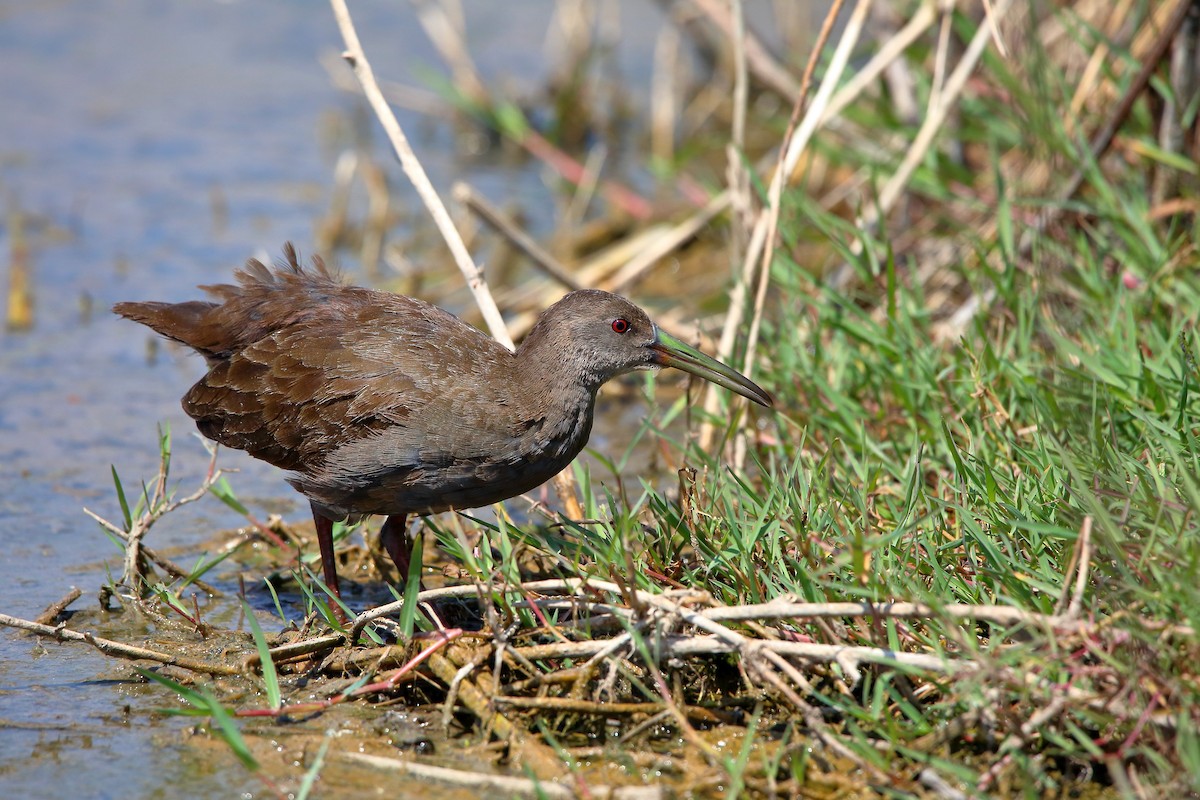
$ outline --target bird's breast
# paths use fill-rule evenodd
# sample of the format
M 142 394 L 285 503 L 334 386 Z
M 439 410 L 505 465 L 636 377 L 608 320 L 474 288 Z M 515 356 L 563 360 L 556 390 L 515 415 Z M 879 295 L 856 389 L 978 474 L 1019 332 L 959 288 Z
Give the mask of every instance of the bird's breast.
M 448 420 L 439 429 L 415 431 L 400 424 L 338 448 L 317 468 L 292 479 L 296 488 L 335 514 L 423 514 L 485 506 L 534 490 L 569 465 L 587 443 L 591 427 L 591 403 L 574 408 L 559 409 L 554 413 L 519 414 L 506 420 L 500 414 L 473 424 L 466 419 Z

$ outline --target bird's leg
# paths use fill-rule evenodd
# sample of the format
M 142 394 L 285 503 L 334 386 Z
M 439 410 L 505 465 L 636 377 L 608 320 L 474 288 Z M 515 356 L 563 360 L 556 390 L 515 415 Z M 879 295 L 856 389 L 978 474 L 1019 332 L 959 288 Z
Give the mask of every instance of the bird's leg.
M 407 514 L 391 515 L 385 521 L 380 530 L 380 537 L 381 543 L 396 565 L 399 571 L 400 583 L 406 581 L 410 570 L 412 554 L 412 546 L 407 534 Z
M 317 510 L 314 505 L 312 510 L 321 559 L 323 578 L 326 584 L 335 596 L 340 598 L 340 592 L 334 551 L 333 534 L 333 521 Z

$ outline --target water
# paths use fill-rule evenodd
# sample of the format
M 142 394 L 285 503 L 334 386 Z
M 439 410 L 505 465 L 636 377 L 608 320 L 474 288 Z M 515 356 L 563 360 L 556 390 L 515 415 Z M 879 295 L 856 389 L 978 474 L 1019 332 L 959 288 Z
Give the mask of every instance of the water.
M 316 2 L 62 2 L 0 4 L 0 108 L 0 185 L 7 216 L 0 250 L 7 266 L 13 210 L 21 209 L 30 246 L 36 322 L 28 332 L 0 334 L 0 612 L 30 619 L 76 584 L 86 592 L 74 607 L 92 607 L 107 566 L 119 569 L 119 553 L 80 509 L 85 505 L 112 519 L 119 515 L 108 472 L 111 463 L 134 488 L 156 468 L 156 424 L 165 423 L 175 432 L 174 478 L 185 490 L 196 484 L 208 460 L 177 400 L 201 371 L 200 360 L 166 348 L 147 359 L 148 332 L 107 312 L 117 299 L 189 299 L 199 283 L 224 281 L 249 254 L 275 254 L 286 239 L 311 252 L 314 221 L 325 211 L 336 152 L 323 145 L 323 120 L 349 116 L 359 101 L 333 87 L 319 56 L 341 50 L 329 7 Z M 84 646 L 49 643 L 0 630 L 0 794 L 11 797 L 118 797 L 219 796 L 260 788 L 221 748 L 196 749 L 178 733 L 187 723 L 146 713 L 159 703 L 125 680 L 131 671 Z M 467 3 L 472 51 L 487 79 L 535 86 L 548 69 L 541 47 L 551 2 L 505 4 Z M 513 167 L 459 159 L 447 127 L 398 111 L 434 181 L 443 192 L 454 178 L 465 177 L 496 201 L 553 207 L 537 165 Z M 418 85 L 439 63 L 406 3 L 356 2 L 352 8 L 376 72 L 382 77 Z M 210 498 L 165 519 L 151 534 L 156 548 L 183 548 L 190 564 L 208 533 L 242 524 L 237 515 Z M 275 469 L 227 451 L 220 463 L 241 472 L 233 479 L 239 495 L 262 516 L 267 509 L 303 519 L 305 509 Z M 631 73 L 646 74 L 660 20 L 654 7 L 624 3 L 622 53 Z

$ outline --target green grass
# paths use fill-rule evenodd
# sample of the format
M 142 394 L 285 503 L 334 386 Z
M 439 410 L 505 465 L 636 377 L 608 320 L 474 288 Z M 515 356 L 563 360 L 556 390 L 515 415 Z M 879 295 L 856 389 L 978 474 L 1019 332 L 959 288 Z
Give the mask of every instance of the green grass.
M 532 536 L 598 578 L 618 573 L 645 590 L 666 588 L 657 575 L 707 591 L 724 604 L 758 603 L 790 593 L 805 601 L 864 600 L 1003 605 L 1051 616 L 1069 608 L 1084 530 L 1091 546 L 1080 609 L 1086 635 L 1011 630 L 938 616 L 912 621 L 842 620 L 840 642 L 949 653 L 981 664 L 977 673 L 944 679 L 877 667 L 846 692 L 818 675 L 816 701 L 834 710 L 834 726 L 861 758 L 893 774 L 915 775 L 930 758 L 943 777 L 984 788 L 1006 771 L 1036 794 L 1085 774 L 1120 790 L 1130 769 L 1158 790 L 1200 790 L 1200 686 L 1195 667 L 1200 608 L 1200 371 L 1196 362 L 1200 283 L 1193 246 L 1195 219 L 1150 220 L 1146 188 L 1151 163 L 1186 167 L 1156 150 L 1147 117 L 1135 115 L 1122 134 L 1146 144 L 1147 161 L 1095 160 L 1061 122 L 1068 82 L 1042 54 L 1041 81 L 1031 84 L 994 58 L 985 71 L 1009 96 L 968 98 L 957 134 L 988 162 L 982 177 L 933 155 L 914 178 L 913 212 L 935 219 L 926 236 L 950 241 L 956 256 L 921 281 L 921 249 L 898 252 L 893 238 L 862 233 L 797 192 L 788 198 L 781 247 L 772 266 L 773 297 L 762 335 L 762 381 L 779 401 L 768 429 L 774 441 L 754 448 L 755 478 L 731 474 L 721 459 L 680 446 L 697 470 L 698 514 L 654 490 L 622 499 L 614 481 L 596 474 L 579 476 L 586 514 L 606 524 Z M 829 267 L 849 259 L 857 280 L 835 291 L 790 255 L 792 246 L 833 244 Z M 1083 190 L 1065 202 L 1049 187 L 1027 194 L 1016 178 L 1039 162 L 1086 175 Z M 947 317 L 972 293 L 986 295 L 981 309 L 955 337 L 945 337 Z M 922 742 L 949 723 L 969 718 L 966 734 L 929 748 Z M 1027 222 L 1036 212 L 1065 209 L 1048 233 L 1031 232 Z M 823 147 L 847 169 L 869 165 L 849 148 Z M 859 124 L 897 132 L 897 124 L 860 107 Z M 828 642 L 828 630 L 801 620 L 785 627 Z M 1031 732 L 1020 727 L 1045 709 L 1047 714 Z M 844 244 L 857 238 L 864 247 L 858 257 Z M 1081 696 L 1060 699 L 1067 684 Z M 740 781 L 744 760 L 729 773 Z
M 681 476 L 677 492 L 627 477 L 632 450 L 597 455 L 595 471 L 574 467 L 585 519 L 547 528 L 483 522 L 489 545 L 474 551 L 458 518 L 428 524 L 444 550 L 477 579 L 517 577 L 517 553 L 530 546 L 556 556 L 558 569 L 657 593 L 680 586 L 707 591 L 716 604 L 743 606 L 791 595 L 803 602 L 912 601 L 933 607 L 921 617 L 767 620 L 744 634 L 940 655 L 971 668 L 938 675 L 899 665 L 796 664 L 810 685 L 803 699 L 873 781 L 871 769 L 915 793 L 925 769 L 971 793 L 1006 788 L 1035 796 L 1090 784 L 1130 796 L 1133 778 L 1151 794 L 1200 791 L 1200 683 L 1196 629 L 1200 627 L 1200 379 L 1196 325 L 1200 307 L 1194 217 L 1151 215 L 1148 173 L 1163 166 L 1195 175 L 1195 163 L 1160 148 L 1143 100 L 1120 132 L 1123 149 L 1094 160 L 1082 135 L 1100 125 L 1094 114 L 1072 129 L 1064 121 L 1076 80 L 1030 40 L 1011 58 L 986 57 L 978 82 L 989 91 L 966 92 L 952 135 L 965 147 L 967 164 L 935 151 L 917 168 L 904 208 L 873 234 L 817 204 L 801 185 L 787 193 L 755 377 L 777 397 L 776 411 L 751 411 L 761 426 L 745 475 L 731 471 L 726 454 L 700 452 L 677 428 L 685 403 L 650 402 L 650 417 L 632 441 L 663 439 L 695 477 Z M 713 700 L 752 710 L 740 745 L 709 761 L 730 797 L 778 782 L 789 792 L 837 771 L 808 716 L 762 683 L 744 682 L 728 658 L 659 664 L 677 705 Z M 822 133 L 813 148 L 833 173 L 873 175 L 865 191 L 885 181 L 904 154 L 855 145 L 914 133 L 881 101 L 863 101 L 847 113 L 853 133 Z M 1010 627 L 946 614 L 948 604 L 997 605 L 1047 616 L 1079 612 L 1057 631 L 1032 623 Z M 567 717 L 533 726 L 570 762 L 569 739 L 592 724 Z M 238 739 L 213 698 L 171 686 L 201 711 L 236 750 Z M 621 664 L 624 699 L 661 700 L 655 680 Z M 494 597 L 503 615 L 526 634 L 540 624 L 512 592 Z M 634 629 L 632 659 L 651 665 L 658 629 Z M 428 623 L 409 601 L 400 623 L 405 636 Z M 1139 66 L 1113 41 L 1113 63 L 1125 64 L 1116 92 Z M 925 61 L 914 62 L 919 102 L 931 93 Z M 305 588 L 307 603 L 336 625 L 324 596 Z M 1081 190 L 1065 198 L 1059 190 L 1077 170 L 1085 177 Z M 973 297 L 979 310 L 957 329 L 949 324 Z M 852 280 L 835 288 L 825 279 L 845 262 Z M 1091 49 L 1095 33 L 1080 25 L 1069 29 Z M 132 512 L 118 480 L 118 499 L 128 530 Z M 243 513 L 225 483 L 216 494 Z M 1029 224 L 1041 214 L 1057 215 L 1045 229 Z

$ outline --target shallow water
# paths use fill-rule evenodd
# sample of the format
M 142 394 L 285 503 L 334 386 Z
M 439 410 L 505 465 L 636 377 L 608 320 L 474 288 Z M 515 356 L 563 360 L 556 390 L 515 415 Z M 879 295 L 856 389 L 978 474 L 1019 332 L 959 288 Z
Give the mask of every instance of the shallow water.
M 75 584 L 86 592 L 74 607 L 95 608 L 95 590 L 105 581 L 105 564 L 118 569 L 118 553 L 80 508 L 118 517 L 108 466 L 115 465 L 130 488 L 155 474 L 157 423 L 167 423 L 175 433 L 174 482 L 189 491 L 207 467 L 207 458 L 177 400 L 200 372 L 200 360 L 163 347 L 148 359 L 149 333 L 108 313 L 111 303 L 125 299 L 185 300 L 199 283 L 223 281 L 248 255 L 274 255 L 286 239 L 311 252 L 314 221 L 326 210 L 336 154 L 323 147 L 322 121 L 357 108 L 357 99 L 334 88 L 318 57 L 341 49 L 329 9 L 324 4 L 67 0 L 0 5 L 0 98 L 4 122 L 0 145 L 0 181 L 8 215 L 20 208 L 29 240 L 35 305 L 32 330 L 0 333 L 0 612 L 31 619 Z M 147 699 L 147 690 L 123 682 L 131 670 L 83 646 L 46 643 L 7 630 L 0 632 L 0 794 L 11 797 L 132 797 L 219 796 L 260 789 L 222 748 L 195 749 L 178 733 L 188 722 L 146 713 L 163 702 Z M 500 5 L 466 2 L 473 53 L 488 79 L 535 86 L 549 68 L 542 47 L 551 2 Z M 437 187 L 463 176 L 494 200 L 550 209 L 553 204 L 538 169 L 460 160 L 447 127 L 398 110 Z M 439 63 L 406 3 L 355 2 L 352 9 L 378 75 L 418 86 Z M 180 562 L 191 563 L 212 531 L 241 525 L 241 518 L 210 497 L 165 519 L 151 534 L 156 548 L 184 547 Z M 305 509 L 273 468 L 226 450 L 221 466 L 241 470 L 232 480 L 239 495 L 261 518 L 274 511 L 302 520 Z M 625 3 L 621 59 L 630 74 L 646 74 L 660 19 L 652 4 Z M 412 782 L 380 778 L 390 797 Z M 6 223 L 1 244 L 7 265 L 13 228 Z M 213 211 L 217 195 L 228 213 Z M 217 575 L 234 585 L 236 572 Z

